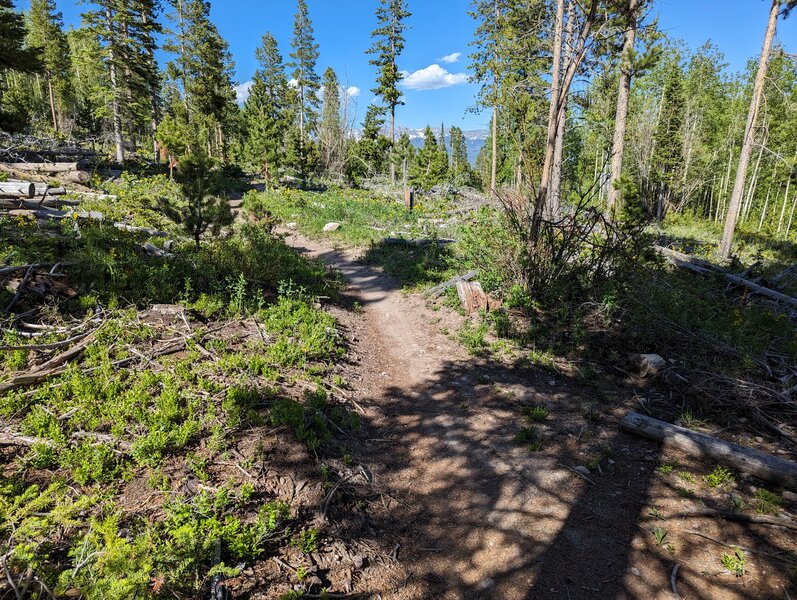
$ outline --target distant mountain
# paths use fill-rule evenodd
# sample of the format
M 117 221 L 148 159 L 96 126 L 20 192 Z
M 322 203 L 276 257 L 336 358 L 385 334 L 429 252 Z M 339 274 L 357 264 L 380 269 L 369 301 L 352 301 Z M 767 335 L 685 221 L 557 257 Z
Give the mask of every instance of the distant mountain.
M 475 165 L 476 158 L 486 142 L 489 135 L 489 131 L 484 129 L 463 131 L 467 146 L 468 159 L 471 165 Z M 414 129 L 401 126 L 396 126 L 396 138 L 398 139 L 405 132 L 409 135 L 412 145 L 417 148 L 422 148 L 424 141 L 424 129 Z M 356 129 L 351 132 L 353 138 L 359 140 L 361 136 L 361 130 Z M 446 147 L 450 152 L 450 135 L 446 128 Z M 383 132 L 389 136 L 389 129 Z M 439 132 L 439 127 L 435 132 L 437 136 Z
M 477 157 L 483 146 L 484 146 L 489 135 L 489 131 L 485 129 L 469 130 L 462 132 L 465 138 L 469 162 L 474 166 Z M 424 142 L 424 129 L 414 129 L 400 126 L 396 128 L 396 137 L 398 138 L 401 134 L 406 132 L 409 136 L 412 143 L 416 148 L 422 147 Z M 450 152 L 450 137 L 447 127 L 446 132 L 446 146 Z M 432 128 L 437 136 L 439 133 L 439 129 Z

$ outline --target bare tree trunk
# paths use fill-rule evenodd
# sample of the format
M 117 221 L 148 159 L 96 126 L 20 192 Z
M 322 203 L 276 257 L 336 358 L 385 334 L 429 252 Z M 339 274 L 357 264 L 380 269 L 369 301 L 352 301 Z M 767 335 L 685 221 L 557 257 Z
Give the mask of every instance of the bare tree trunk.
M 50 107 L 53 124 L 54 131 L 57 135 L 59 133 L 59 129 L 57 115 L 55 106 L 55 102 L 53 88 L 51 79 L 48 75 L 47 79 L 47 83 Z
M 557 128 L 557 135 L 554 153 L 553 167 L 551 179 L 551 186 L 549 194 L 549 218 L 559 218 L 561 211 L 561 175 L 563 159 L 563 147 L 567 109 L 567 99 L 566 96 L 560 113 Z M 574 0 L 568 1 L 567 18 L 567 23 L 565 28 L 564 45 L 568 48 L 567 57 L 568 61 L 573 59 L 572 52 L 573 48 L 574 22 Z
M 762 211 L 759 222 L 757 231 L 761 231 L 766 214 L 770 198 L 771 186 L 767 193 Z
M 622 166 L 624 151 L 624 142 L 627 122 L 628 106 L 633 66 L 633 52 L 635 41 L 637 22 L 638 0 L 630 0 L 628 4 L 628 21 L 624 39 L 622 62 L 616 111 L 614 135 L 612 147 L 611 174 L 611 183 L 608 191 L 607 218 L 612 219 L 619 208 L 622 200 L 622 195 L 618 185 L 622 172 Z
M 543 166 L 541 173 L 540 184 L 533 206 L 529 238 L 529 242 L 533 247 L 537 243 L 541 226 L 544 207 L 547 200 L 554 154 L 559 115 L 573 79 L 579 66 L 583 60 L 587 50 L 587 44 L 592 32 L 592 27 L 597 19 L 598 0 L 592 0 L 584 17 L 584 21 L 572 59 L 568 64 L 558 89 L 557 97 L 552 97 L 547 132 L 547 138 Z M 557 14 L 557 31 L 561 40 L 563 12 L 562 0 L 559 0 Z
M 159 145 L 157 139 L 157 130 L 159 123 L 158 86 L 155 80 L 150 80 L 150 103 L 151 119 L 150 126 L 153 144 L 153 157 L 155 164 L 159 163 L 160 159 Z M 156 68 L 154 53 L 151 47 L 148 50 L 148 58 L 153 68 Z M 142 11 L 141 15 L 143 23 L 147 24 L 147 17 L 146 13 Z M 151 40 L 151 34 L 148 29 L 147 34 L 148 40 Z
M 492 126 L 492 145 L 491 168 L 491 179 L 490 190 L 494 195 L 496 191 L 497 167 L 497 123 L 498 109 L 497 105 L 493 105 Z
M 550 172 L 544 183 L 550 186 L 547 191 L 545 213 L 549 218 L 553 213 L 554 196 L 558 197 L 559 191 L 560 178 L 555 177 L 556 167 L 556 149 L 558 141 L 562 108 L 559 102 L 561 79 L 561 65 L 564 22 L 564 0 L 557 0 L 556 7 L 556 17 L 552 53 L 551 98 L 549 109 L 549 131 L 553 122 L 554 137 L 552 147 L 553 154 L 551 158 Z
M 109 66 L 112 96 L 112 116 L 114 136 L 116 151 L 116 161 L 120 164 L 124 164 L 124 143 L 122 129 L 121 113 L 119 103 L 119 90 L 115 60 L 114 45 L 114 40 L 110 39 L 108 48 L 109 56 Z M 114 38 L 115 34 L 110 6 L 106 6 L 105 12 L 109 31 L 109 37 Z
M 783 204 L 778 224 L 777 233 L 781 231 L 786 210 L 787 203 L 791 180 L 791 172 L 789 174 L 784 195 Z
M 734 188 L 731 197 L 722 240 L 719 249 L 719 256 L 724 259 L 729 258 L 739 208 L 744 190 L 746 177 L 754 139 L 754 129 L 763 91 L 764 84 L 781 2 L 777 0 L 773 0 L 771 8 L 758 70 L 756 77 L 738 166 Z
M 764 148 L 766 141 L 766 137 L 762 142 L 759 154 L 754 168 L 753 175 L 748 191 L 746 199 L 743 204 L 741 212 L 741 217 L 745 222 L 748 218 L 750 209 L 757 186 L 759 177 L 761 161 Z

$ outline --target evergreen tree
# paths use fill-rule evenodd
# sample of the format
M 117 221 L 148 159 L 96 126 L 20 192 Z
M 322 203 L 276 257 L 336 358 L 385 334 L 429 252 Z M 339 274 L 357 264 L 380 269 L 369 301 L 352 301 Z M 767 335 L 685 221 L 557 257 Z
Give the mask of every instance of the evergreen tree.
M 277 42 L 271 33 L 266 32 L 256 53 L 260 67 L 255 73 L 249 95 L 244 106 L 244 115 L 247 131 L 246 156 L 268 181 L 274 181 L 277 177 L 284 160 L 284 145 L 289 117 L 288 94 L 288 83 L 282 56 L 279 51 Z
M 302 177 L 306 177 L 310 170 L 309 150 L 305 148 L 309 143 L 309 137 L 316 131 L 318 115 L 320 79 L 315 70 L 318 57 L 318 46 L 315 42 L 313 28 L 309 16 L 306 0 L 298 0 L 294 24 L 294 30 L 291 43 L 293 50 L 290 55 L 293 81 L 295 92 L 296 115 L 298 130 L 294 137 L 298 143 L 295 154 L 295 167 Z
M 211 158 L 201 150 L 186 154 L 181 158 L 176 179 L 181 188 L 182 196 L 177 202 L 165 199 L 160 200 L 160 206 L 165 215 L 181 226 L 195 241 L 195 250 L 199 250 L 202 235 L 210 229 L 214 236 L 218 235 L 222 227 L 233 223 L 233 216 L 227 199 L 220 196 L 221 185 L 218 169 Z
M 100 133 L 104 123 L 110 116 L 108 108 L 110 100 L 108 73 L 102 59 L 102 49 L 98 39 L 88 28 L 83 27 L 70 30 L 67 34 L 69 49 L 71 80 L 71 91 L 74 97 L 74 106 L 73 117 L 79 130 L 96 135 Z
M 431 128 L 427 126 L 424 132 L 424 145 L 417 153 L 410 169 L 410 181 L 412 185 L 428 190 L 446 180 L 448 169 L 448 159 L 444 146 L 442 149 Z
M 406 28 L 405 19 L 411 16 L 405 0 L 380 0 L 380 4 L 376 11 L 377 21 L 377 27 L 372 33 L 373 43 L 367 53 L 376 56 L 368 62 L 378 68 L 377 86 L 372 89 L 373 93 L 380 97 L 390 115 L 390 138 L 391 144 L 395 144 L 395 108 L 404 103 L 401 101 L 402 95 L 398 88 L 398 84 L 402 77 L 397 65 L 397 59 L 403 51 L 405 45 L 404 32 Z
M 467 147 L 467 143 L 462 131 L 459 127 L 453 126 L 450 129 L 450 164 L 449 168 L 451 181 L 456 185 L 473 185 L 474 176 L 468 160 Z
M 323 83 L 323 108 L 319 131 L 319 142 L 321 157 L 321 165 L 328 174 L 339 175 L 341 171 L 344 147 L 343 127 L 341 121 L 340 84 L 335 71 L 330 67 L 324 72 Z
M 15 11 L 12 0 L 0 0 L 0 71 L 13 70 L 21 72 L 37 72 L 41 67 L 37 49 L 23 46 L 26 38 L 26 29 L 23 15 Z
M 27 41 L 28 46 L 38 51 L 42 64 L 42 70 L 47 91 L 48 102 L 53 132 L 57 134 L 62 128 L 64 115 L 69 94 L 70 75 L 69 70 L 69 49 L 66 37 L 63 31 L 63 22 L 61 13 L 56 12 L 55 2 L 51 0 L 32 0 L 29 15 L 30 26 Z
M 363 124 L 362 136 L 357 142 L 350 145 L 346 173 L 349 180 L 356 184 L 364 177 L 372 177 L 384 170 L 390 141 L 381 134 L 384 123 L 384 118 L 380 107 L 372 104 L 368 106 Z
M 392 153 L 392 161 L 398 168 L 399 173 L 401 173 L 403 180 L 409 176 L 409 171 L 415 156 L 416 151 L 407 132 L 403 132 L 394 146 Z
M 228 45 L 210 19 L 210 3 L 206 0 L 173 0 L 174 11 L 171 16 L 176 25 L 174 37 L 164 48 L 169 51 L 177 55 L 167 66 L 168 76 L 176 87 L 180 91 L 183 107 L 171 106 L 172 115 L 181 116 L 184 126 L 193 128 L 207 148 L 209 153 L 226 161 L 226 132 L 237 110 L 232 78 L 234 67 Z
M 657 203 L 656 213 L 659 220 L 662 219 L 673 194 L 674 188 L 678 181 L 678 172 L 683 162 L 683 127 L 685 103 L 683 88 L 683 74 L 677 54 L 669 63 L 665 85 L 662 98 L 658 123 L 654 137 L 654 152 L 653 156 L 654 180 L 657 185 L 656 197 Z

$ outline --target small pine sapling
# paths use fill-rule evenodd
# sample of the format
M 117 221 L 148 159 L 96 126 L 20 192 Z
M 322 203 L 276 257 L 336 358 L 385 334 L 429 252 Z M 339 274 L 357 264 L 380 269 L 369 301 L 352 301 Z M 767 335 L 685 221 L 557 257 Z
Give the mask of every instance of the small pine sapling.
M 175 200 L 160 200 L 161 209 L 166 216 L 181 226 L 194 240 L 196 249 L 199 249 L 201 236 L 210 229 L 214 236 L 218 235 L 222 227 L 232 224 L 233 218 L 227 199 L 219 195 L 220 189 L 218 169 L 210 158 L 202 152 L 194 152 L 183 156 L 180 160 L 176 179 L 180 186 L 182 198 Z

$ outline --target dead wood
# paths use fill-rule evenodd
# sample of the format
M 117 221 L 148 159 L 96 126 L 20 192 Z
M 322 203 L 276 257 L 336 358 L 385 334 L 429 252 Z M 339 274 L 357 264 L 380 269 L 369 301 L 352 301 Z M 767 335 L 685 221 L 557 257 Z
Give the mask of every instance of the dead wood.
M 10 430 L 0 431 L 0 446 L 23 446 L 30 447 L 36 445 L 55 446 L 55 443 L 51 440 L 44 438 L 24 436 Z M 110 435 L 91 432 L 77 431 L 72 434 L 72 439 L 87 439 L 99 443 L 111 443 L 118 446 L 125 451 L 129 451 L 132 446 L 129 442 L 117 439 Z
M 770 289 L 738 276 L 727 272 L 718 266 L 711 263 L 683 253 L 667 248 L 660 246 L 656 246 L 656 250 L 677 266 L 685 268 L 701 274 L 716 273 L 735 284 L 746 288 L 754 292 L 772 299 L 797 308 L 797 298 L 792 297 L 780 292 Z
M 778 458 L 762 452 L 719 439 L 630 411 L 620 422 L 620 430 L 661 442 L 666 446 L 674 447 L 694 456 L 708 458 L 731 467 L 751 474 L 761 479 L 797 491 L 797 463 Z
M 781 527 L 792 530 L 797 530 L 797 523 L 792 519 L 777 517 L 769 515 L 749 514 L 732 511 L 709 509 L 696 509 L 696 510 L 670 515 L 669 518 L 680 518 L 703 517 L 719 518 L 728 521 L 766 526 Z
M 459 281 L 468 281 L 476 276 L 479 273 L 475 270 L 455 277 L 445 282 L 435 286 L 425 291 L 424 294 L 432 297 L 433 298 L 437 298 L 443 294 L 447 289 L 456 286 Z
M 10 302 L 7 306 L 4 312 L 8 314 L 16 303 L 21 297 L 24 292 L 29 281 L 35 272 L 35 268 L 31 266 L 27 271 L 26 274 L 18 287 L 14 296 Z

